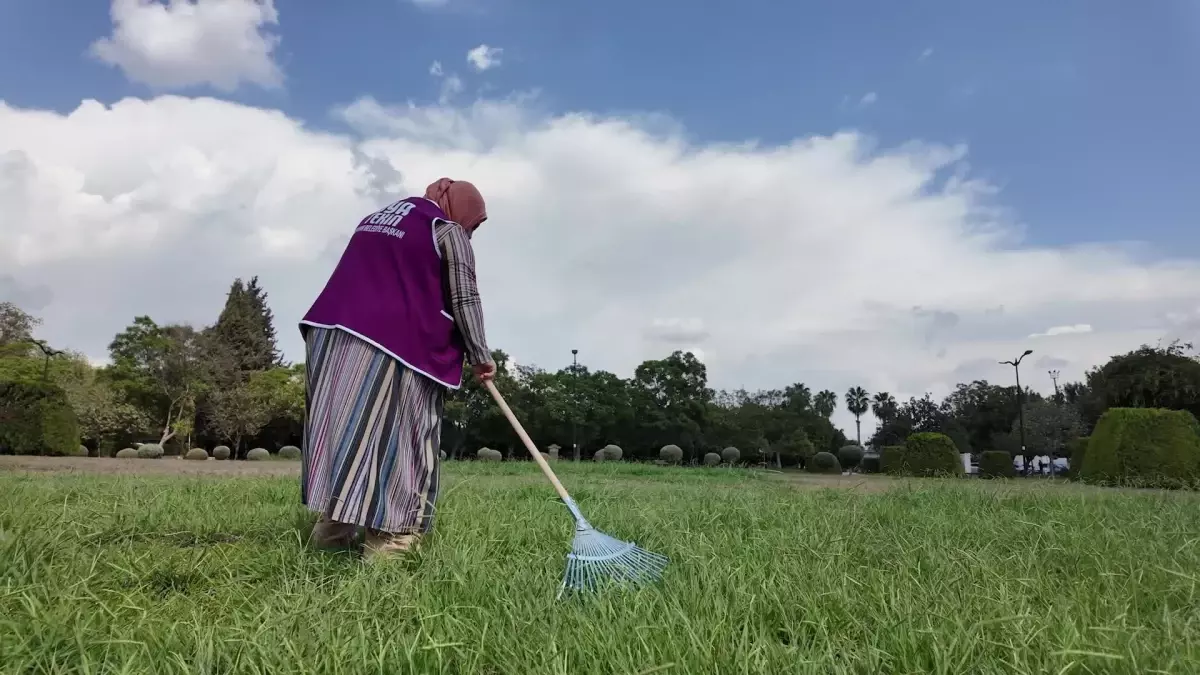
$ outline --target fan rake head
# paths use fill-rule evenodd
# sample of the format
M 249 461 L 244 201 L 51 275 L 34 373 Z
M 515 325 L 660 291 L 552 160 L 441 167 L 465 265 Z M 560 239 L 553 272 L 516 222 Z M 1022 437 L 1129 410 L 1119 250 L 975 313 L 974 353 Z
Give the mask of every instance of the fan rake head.
M 593 591 L 609 583 L 621 586 L 634 586 L 651 583 L 660 580 L 669 560 L 663 555 L 644 550 L 631 542 L 622 541 L 601 532 L 584 521 L 577 524 L 571 552 L 567 556 L 567 564 L 559 596 L 567 590 L 584 591 Z

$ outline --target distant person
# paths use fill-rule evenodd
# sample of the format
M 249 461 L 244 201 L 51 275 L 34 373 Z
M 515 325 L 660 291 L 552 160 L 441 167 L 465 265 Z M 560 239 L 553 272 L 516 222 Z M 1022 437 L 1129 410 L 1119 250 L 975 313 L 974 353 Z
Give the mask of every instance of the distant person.
M 410 551 L 432 527 L 439 487 L 440 439 L 445 391 L 461 386 L 464 355 L 481 381 L 493 378 L 496 368 L 487 345 L 470 238 L 487 217 L 484 199 L 472 183 L 443 178 L 429 186 L 424 196 L 402 199 L 361 219 L 325 287 L 299 325 L 306 344 L 306 411 L 302 448 L 301 502 L 321 515 L 309 540 L 317 548 L 342 548 L 354 545 L 359 527 L 365 528 L 364 554 L 369 558 Z

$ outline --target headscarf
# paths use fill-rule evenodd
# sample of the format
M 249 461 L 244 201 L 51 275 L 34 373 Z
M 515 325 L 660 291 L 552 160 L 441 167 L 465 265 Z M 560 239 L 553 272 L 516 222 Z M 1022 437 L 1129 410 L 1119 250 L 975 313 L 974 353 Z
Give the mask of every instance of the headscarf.
M 457 223 L 470 233 L 487 218 L 485 202 L 479 190 L 470 182 L 457 181 L 444 177 L 429 185 L 424 197 L 436 203 L 451 220 Z

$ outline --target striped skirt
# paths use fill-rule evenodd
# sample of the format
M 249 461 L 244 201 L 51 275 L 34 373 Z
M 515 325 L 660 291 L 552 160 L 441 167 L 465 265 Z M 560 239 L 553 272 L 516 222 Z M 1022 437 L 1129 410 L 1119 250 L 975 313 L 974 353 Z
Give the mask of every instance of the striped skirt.
M 443 386 L 408 368 L 380 350 L 345 331 L 307 327 L 306 332 L 306 411 L 303 440 L 301 487 L 303 504 L 333 520 L 396 534 L 426 533 L 432 528 L 439 478 L 439 448 L 444 396 Z

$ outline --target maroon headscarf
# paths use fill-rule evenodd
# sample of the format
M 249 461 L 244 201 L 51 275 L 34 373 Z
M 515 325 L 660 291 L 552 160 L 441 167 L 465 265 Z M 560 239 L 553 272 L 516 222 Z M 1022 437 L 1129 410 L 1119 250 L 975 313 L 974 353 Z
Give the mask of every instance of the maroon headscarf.
M 425 197 L 436 203 L 446 214 L 449 219 L 459 224 L 469 233 L 473 232 L 487 217 L 485 202 L 479 190 L 470 182 L 458 181 L 443 177 L 427 187 Z

